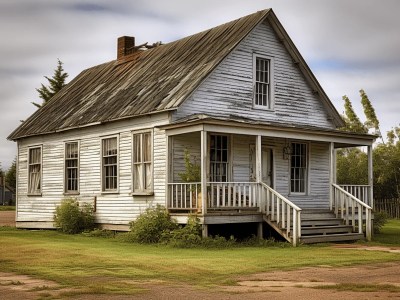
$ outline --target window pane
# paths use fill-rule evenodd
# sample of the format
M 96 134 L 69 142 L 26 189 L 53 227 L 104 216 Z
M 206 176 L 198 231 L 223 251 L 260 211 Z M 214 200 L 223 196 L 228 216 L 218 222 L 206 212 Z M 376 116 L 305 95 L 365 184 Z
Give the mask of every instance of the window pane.
M 134 151 L 133 156 L 133 188 L 134 192 L 151 191 L 153 183 L 152 164 L 152 136 L 150 132 L 144 132 L 146 133 L 133 134 L 133 147 Z
M 290 183 L 291 192 L 295 192 L 304 193 L 306 189 L 305 190 L 306 185 L 307 159 L 307 151 L 306 144 L 292 143 L 291 167 L 291 185 Z
M 118 140 L 115 136 L 114 138 L 110 138 L 102 140 L 103 156 L 102 162 L 103 164 L 103 190 L 117 190 L 118 186 L 118 143 L 117 145 Z

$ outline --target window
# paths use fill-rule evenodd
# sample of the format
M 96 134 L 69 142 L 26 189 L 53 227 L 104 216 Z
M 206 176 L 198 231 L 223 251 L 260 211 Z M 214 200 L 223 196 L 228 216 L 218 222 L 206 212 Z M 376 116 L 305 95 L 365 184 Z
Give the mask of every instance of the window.
M 118 187 L 118 140 L 116 136 L 111 138 L 107 138 L 102 140 L 102 190 L 106 192 L 111 191 L 117 191 Z
M 29 160 L 28 164 L 29 164 L 28 170 L 29 174 L 28 190 L 28 194 L 36 195 L 41 194 L 41 175 L 42 155 L 41 157 L 42 148 L 40 147 L 36 147 L 34 148 L 30 148 L 29 151 L 29 156 L 28 160 Z
M 273 66 L 273 60 L 256 56 L 254 58 L 253 74 L 254 72 L 254 106 L 258 108 L 271 109 L 273 108 L 273 98 L 272 81 L 273 77 L 272 74 Z
M 151 192 L 153 183 L 152 160 L 152 137 L 151 132 L 146 132 L 142 133 L 133 134 L 133 192 Z
M 291 178 L 290 176 L 291 187 L 290 189 L 292 193 L 306 193 L 307 171 L 307 145 L 302 143 L 291 143 L 292 150 L 291 159 Z
M 229 168 L 228 159 L 228 136 L 218 135 L 211 135 L 210 138 L 210 182 L 228 182 L 228 166 Z
M 70 142 L 65 144 L 65 193 L 75 193 L 79 191 L 79 147 L 78 142 Z

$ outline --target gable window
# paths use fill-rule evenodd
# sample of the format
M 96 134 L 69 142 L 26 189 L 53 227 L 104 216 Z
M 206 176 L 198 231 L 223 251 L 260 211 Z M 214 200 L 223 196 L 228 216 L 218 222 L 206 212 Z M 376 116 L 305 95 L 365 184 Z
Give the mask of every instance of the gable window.
M 111 138 L 106 138 L 102 140 L 102 190 L 105 192 L 114 192 L 118 190 L 118 137 L 113 137 Z
M 142 192 L 147 193 L 151 192 L 153 188 L 152 156 L 152 137 L 151 132 L 143 132 L 139 133 L 133 134 L 133 192 L 138 193 Z
M 254 107 L 258 108 L 267 109 L 273 109 L 273 95 L 272 82 L 273 78 L 272 74 L 273 66 L 273 61 L 271 58 L 267 58 L 258 56 L 254 56 L 253 67 L 254 93 Z
M 65 144 L 65 193 L 77 193 L 79 190 L 79 147 L 78 142 L 69 142 Z
M 290 189 L 291 193 L 306 193 L 307 173 L 307 145 L 303 143 L 292 143 L 291 145 L 292 149 L 291 160 L 290 185 Z
M 36 147 L 34 148 L 30 148 L 29 150 L 28 167 L 28 175 L 29 179 L 28 184 L 28 194 L 34 195 L 38 195 L 41 194 L 42 185 L 41 181 L 42 173 L 42 147 Z
M 220 135 L 211 135 L 210 138 L 210 182 L 228 182 L 228 172 L 229 168 L 228 155 L 228 136 Z

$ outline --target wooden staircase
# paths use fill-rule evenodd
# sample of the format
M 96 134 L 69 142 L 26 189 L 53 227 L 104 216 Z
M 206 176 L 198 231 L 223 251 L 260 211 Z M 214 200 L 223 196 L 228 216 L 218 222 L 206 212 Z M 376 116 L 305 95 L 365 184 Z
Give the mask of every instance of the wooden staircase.
M 317 210 L 311 209 L 309 210 L 302 210 L 301 223 L 301 234 L 300 243 L 306 244 L 331 242 L 356 241 L 365 238 L 363 234 L 353 232 L 353 227 L 350 225 L 345 225 L 344 219 L 338 218 L 336 216 L 331 210 Z

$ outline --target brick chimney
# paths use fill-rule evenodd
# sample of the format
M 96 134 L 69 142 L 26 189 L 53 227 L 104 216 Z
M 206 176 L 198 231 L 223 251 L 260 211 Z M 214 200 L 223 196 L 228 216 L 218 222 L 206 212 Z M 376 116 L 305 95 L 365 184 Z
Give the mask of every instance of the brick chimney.
M 133 53 L 133 48 L 135 45 L 135 38 L 133 37 L 127 36 L 123 36 L 118 38 L 117 47 L 117 59 L 119 60 L 125 56 L 129 54 Z

